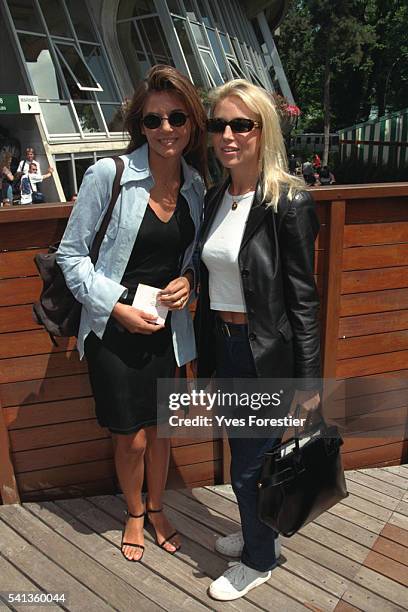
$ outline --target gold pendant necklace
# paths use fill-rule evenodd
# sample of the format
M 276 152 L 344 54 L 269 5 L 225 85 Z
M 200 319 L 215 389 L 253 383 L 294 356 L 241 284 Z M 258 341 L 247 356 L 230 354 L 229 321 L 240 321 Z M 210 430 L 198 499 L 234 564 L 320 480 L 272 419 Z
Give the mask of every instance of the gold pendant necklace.
M 233 201 L 231 208 L 232 210 L 236 210 L 238 206 L 238 202 L 237 201 Z

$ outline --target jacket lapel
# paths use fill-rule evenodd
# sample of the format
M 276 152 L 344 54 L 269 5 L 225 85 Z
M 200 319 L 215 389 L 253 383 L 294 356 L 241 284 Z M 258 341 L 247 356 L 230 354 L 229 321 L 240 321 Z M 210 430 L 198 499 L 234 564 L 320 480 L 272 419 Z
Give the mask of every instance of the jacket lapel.
M 262 222 L 264 218 L 268 212 L 268 208 L 262 200 L 260 186 L 258 183 L 255 194 L 249 214 L 247 220 L 243 236 L 241 243 L 240 250 L 244 247 L 257 228 Z

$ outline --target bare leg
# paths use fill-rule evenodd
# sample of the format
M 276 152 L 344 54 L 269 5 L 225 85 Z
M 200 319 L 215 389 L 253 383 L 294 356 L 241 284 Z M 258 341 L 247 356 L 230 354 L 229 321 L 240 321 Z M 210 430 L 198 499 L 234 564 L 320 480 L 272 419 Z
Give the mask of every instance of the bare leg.
M 156 427 L 146 428 L 147 441 L 147 445 L 145 458 L 146 462 L 146 474 L 148 493 L 147 510 L 152 509 L 158 509 L 162 508 L 163 502 L 163 493 L 167 479 L 170 454 L 170 439 L 157 438 L 157 431 Z M 149 519 L 153 526 L 156 532 L 158 542 L 160 543 L 176 530 L 171 525 L 163 512 L 158 513 L 148 513 Z M 163 546 L 169 552 L 174 552 L 180 546 L 180 540 L 178 534 Z
M 142 490 L 144 475 L 144 458 L 147 439 L 145 430 L 143 428 L 134 434 L 124 435 L 112 434 L 113 440 L 115 463 L 118 479 L 127 503 L 128 510 L 131 514 L 138 515 L 144 513 L 144 506 L 142 502 Z M 124 537 L 124 541 L 142 545 L 144 544 L 143 528 L 144 526 L 144 517 L 136 519 L 128 516 Z M 143 553 L 142 549 L 129 546 L 123 546 L 122 551 L 127 558 L 136 560 L 140 559 Z

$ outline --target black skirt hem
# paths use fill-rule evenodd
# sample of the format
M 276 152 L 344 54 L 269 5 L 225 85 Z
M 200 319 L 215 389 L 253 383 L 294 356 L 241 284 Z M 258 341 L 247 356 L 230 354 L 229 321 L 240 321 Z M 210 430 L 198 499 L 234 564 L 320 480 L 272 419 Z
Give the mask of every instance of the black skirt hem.
M 112 428 L 108 425 L 104 425 L 99 422 L 98 423 L 100 427 L 108 429 L 112 433 L 125 435 L 129 435 L 137 432 L 141 429 L 152 426 L 157 426 L 158 424 L 157 418 L 153 420 L 149 420 L 134 426 L 128 429 L 120 429 Z

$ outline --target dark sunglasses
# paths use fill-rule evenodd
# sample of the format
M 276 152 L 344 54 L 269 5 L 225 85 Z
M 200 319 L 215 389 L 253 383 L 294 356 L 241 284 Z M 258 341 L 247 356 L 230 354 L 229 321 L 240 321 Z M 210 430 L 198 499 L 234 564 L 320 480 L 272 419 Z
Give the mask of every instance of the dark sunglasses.
M 187 114 L 181 111 L 172 111 L 167 117 L 163 117 L 159 115 L 154 113 L 150 113 L 146 115 L 142 118 L 142 122 L 144 126 L 149 129 L 156 129 L 160 127 L 164 119 L 167 119 L 169 123 L 172 127 L 179 127 L 184 126 L 188 118 Z
M 221 118 L 212 118 L 207 120 L 207 128 L 208 132 L 213 133 L 224 133 L 226 127 L 229 125 L 233 133 L 247 133 L 251 131 L 255 128 L 259 128 L 262 126 L 261 122 L 256 121 L 246 118 L 235 118 L 229 121 Z

